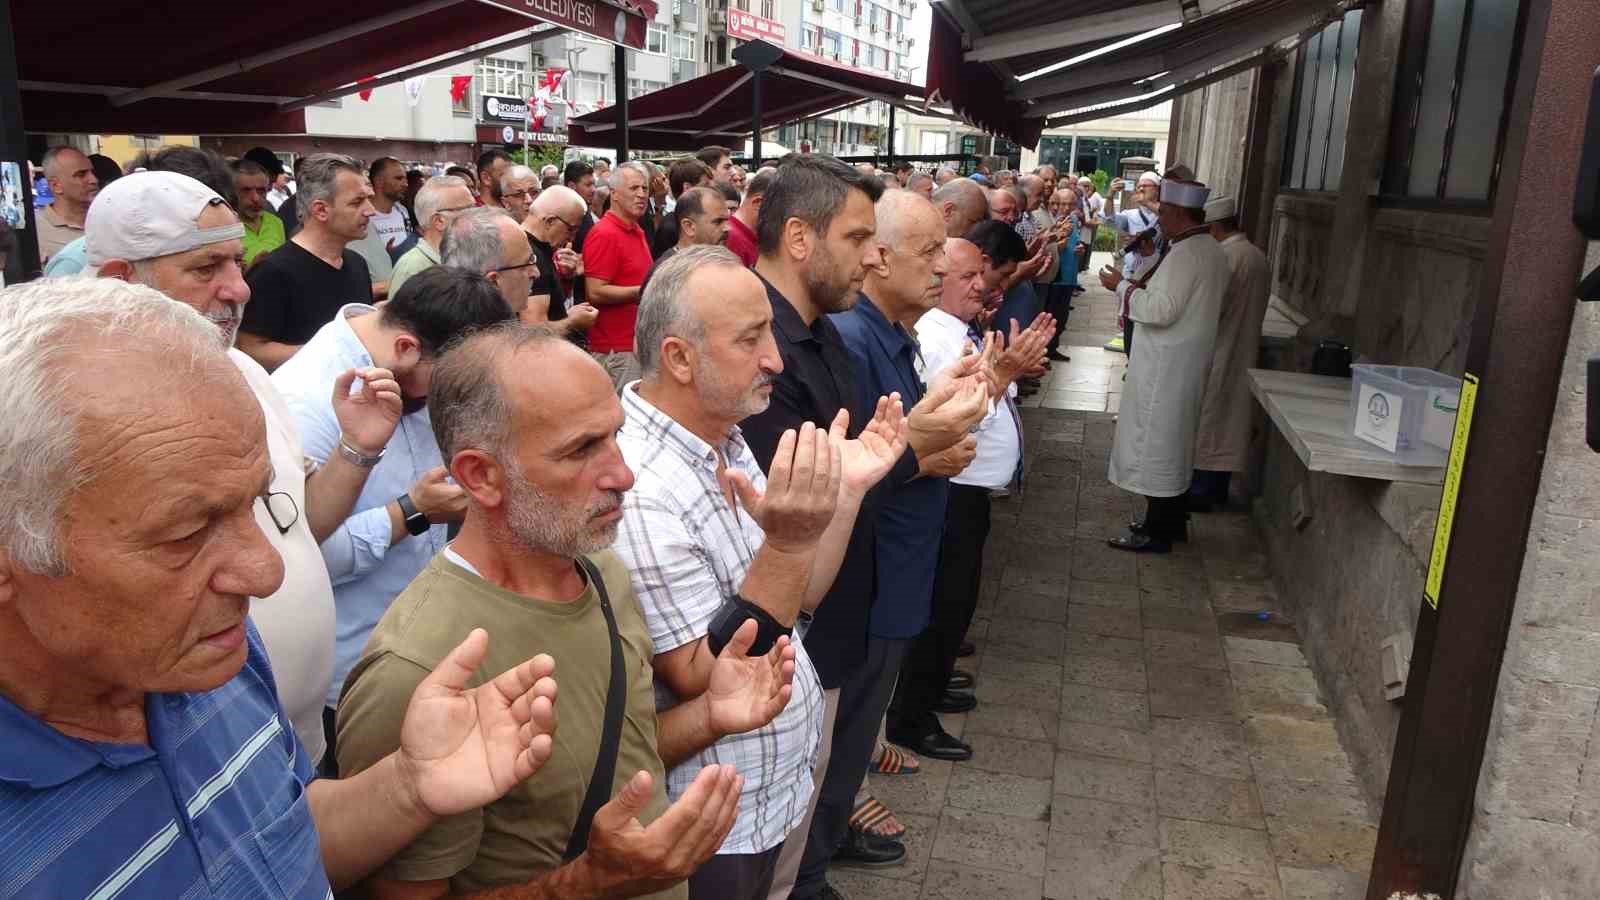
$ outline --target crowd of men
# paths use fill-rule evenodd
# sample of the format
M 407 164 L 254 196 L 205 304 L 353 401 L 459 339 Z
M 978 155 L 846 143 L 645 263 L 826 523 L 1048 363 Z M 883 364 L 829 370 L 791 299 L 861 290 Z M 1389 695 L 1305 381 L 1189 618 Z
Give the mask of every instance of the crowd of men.
M 824 155 L 794 154 L 746 176 L 723 147 L 682 160 L 534 170 L 492 150 L 471 170 L 415 179 L 399 161 L 312 154 L 287 171 L 269 150 L 228 162 L 200 148 L 166 148 L 104 184 L 70 147 L 45 156 L 57 201 L 51 275 L 0 294 L 0 572 L 0 725 L 10 749 L 0 759 L 0 896 L 322 896 L 359 887 L 367 896 L 831 898 L 830 866 L 901 864 L 907 827 L 865 789 L 868 770 L 914 777 L 922 759 L 971 759 L 938 716 L 975 709 L 975 674 L 958 669 L 977 602 L 992 504 L 1021 485 L 1024 435 L 1017 402 L 1049 369 L 1099 226 L 1123 234 L 1126 262 L 1099 271 L 1129 321 L 1130 372 L 1109 476 L 1149 500 L 1149 515 L 1112 546 L 1162 553 L 1185 536 L 1188 509 L 1227 500 L 1229 472 L 1243 470 L 1251 402 L 1241 385 L 1266 305 L 1265 261 L 1242 234 L 1234 208 L 1181 171 L 1141 179 L 1129 209 L 1047 166 L 1009 181 L 985 163 L 976 177 L 850 166 Z

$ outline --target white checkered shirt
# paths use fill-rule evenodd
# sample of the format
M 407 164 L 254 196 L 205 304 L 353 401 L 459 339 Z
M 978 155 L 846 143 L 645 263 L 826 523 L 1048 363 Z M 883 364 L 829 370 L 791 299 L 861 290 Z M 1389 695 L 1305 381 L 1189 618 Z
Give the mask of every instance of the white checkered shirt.
M 631 383 L 622 392 L 625 422 L 617 442 L 637 481 L 624 498 L 622 522 L 613 548 L 626 564 L 658 655 L 703 638 L 716 611 L 739 590 L 765 535 L 749 514 L 731 505 L 717 483 L 717 450 L 640 397 Z M 797 641 L 792 700 L 773 722 L 753 732 L 726 737 L 667 773 L 667 791 L 675 801 L 704 766 L 721 763 L 735 766 L 744 779 L 738 817 L 719 853 L 756 854 L 778 846 L 803 819 L 813 786 L 811 774 L 820 737 L 824 706 L 820 682 L 802 643 Z M 764 476 L 736 426 L 720 447 L 728 468 L 744 472 L 758 489 L 765 489 Z M 679 699 L 657 680 L 657 709 L 675 705 Z

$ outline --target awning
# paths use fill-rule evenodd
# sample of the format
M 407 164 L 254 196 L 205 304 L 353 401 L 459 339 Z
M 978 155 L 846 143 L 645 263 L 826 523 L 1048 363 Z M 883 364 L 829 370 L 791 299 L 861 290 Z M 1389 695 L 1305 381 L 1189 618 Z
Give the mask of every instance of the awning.
M 1167 0 L 1130 6 L 1115 0 L 1090 0 L 1069 4 L 1039 0 L 942 0 L 936 7 L 929 63 L 929 93 L 953 103 L 976 122 L 986 109 L 989 129 L 1030 147 L 1036 145 L 1040 129 L 1149 107 L 1224 76 L 1259 65 L 1280 42 L 1301 40 L 1360 0 L 1252 0 L 1223 7 L 1225 0 Z M 1133 38 L 1142 38 L 1118 50 L 1090 55 Z
M 751 127 L 753 98 L 752 73 L 741 66 L 733 66 L 629 100 L 629 144 L 646 150 L 693 151 L 709 144 L 740 146 Z M 827 113 L 869 100 L 879 100 L 905 108 L 922 110 L 924 88 L 825 61 L 810 55 L 787 50 L 763 75 L 763 127 L 776 127 L 785 123 Z M 573 145 L 608 145 L 616 130 L 616 108 L 608 107 L 568 120 Z
M 296 107 L 312 97 L 546 22 L 590 32 L 611 41 L 643 46 L 647 15 L 655 15 L 655 0 L 346 0 L 335 7 L 310 0 L 280 0 L 268 7 L 197 0 L 160 0 L 148 3 L 93 3 L 72 16 L 50 3 L 10 0 L 25 126 L 29 131 L 230 134 L 303 134 L 305 114 Z

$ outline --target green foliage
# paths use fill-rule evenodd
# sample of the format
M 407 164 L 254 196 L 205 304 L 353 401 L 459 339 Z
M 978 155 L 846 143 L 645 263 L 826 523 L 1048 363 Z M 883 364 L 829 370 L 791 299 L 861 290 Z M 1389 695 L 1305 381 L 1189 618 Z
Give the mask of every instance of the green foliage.
M 1104 224 L 1096 231 L 1092 249 L 1098 252 L 1114 252 L 1117 248 L 1117 230 L 1109 224 Z
M 1104 195 L 1110 180 L 1110 175 L 1104 169 L 1098 169 L 1089 176 L 1094 183 L 1096 191 Z
M 528 166 L 538 172 L 545 164 L 552 164 L 560 168 L 563 164 L 563 156 L 564 146 L 557 144 L 530 144 L 527 151 L 526 156 L 521 148 L 514 149 L 510 154 L 515 161 Z

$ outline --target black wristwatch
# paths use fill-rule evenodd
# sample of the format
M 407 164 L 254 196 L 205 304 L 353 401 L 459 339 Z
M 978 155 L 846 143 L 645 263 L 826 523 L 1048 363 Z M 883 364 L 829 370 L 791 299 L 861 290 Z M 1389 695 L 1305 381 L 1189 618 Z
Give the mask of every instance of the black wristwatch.
M 419 536 L 427 532 L 431 524 L 425 515 L 418 510 L 408 493 L 403 493 L 395 499 L 402 513 L 404 523 L 409 534 L 413 536 Z

